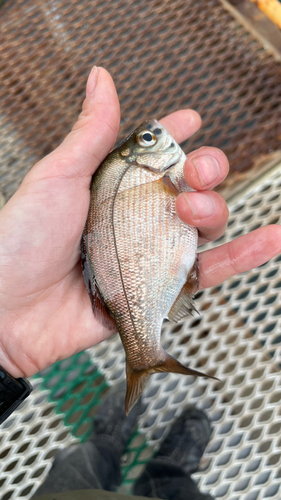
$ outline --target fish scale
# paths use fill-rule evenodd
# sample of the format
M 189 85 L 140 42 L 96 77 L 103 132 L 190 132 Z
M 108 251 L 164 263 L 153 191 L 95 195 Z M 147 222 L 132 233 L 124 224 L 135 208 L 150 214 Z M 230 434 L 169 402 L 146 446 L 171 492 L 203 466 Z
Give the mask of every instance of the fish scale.
M 90 208 L 82 239 L 83 274 L 92 301 L 94 314 L 106 325 L 113 319 L 121 337 L 126 354 L 127 391 L 125 406 L 127 413 L 139 397 L 147 380 L 153 373 L 165 371 L 188 375 L 209 376 L 184 366 L 165 352 L 160 343 L 162 321 L 167 317 L 176 321 L 193 311 L 192 298 L 197 278 L 196 273 L 197 229 L 181 222 L 176 213 L 175 202 L 179 192 L 190 189 L 184 178 L 183 170 L 186 156 L 161 124 L 153 120 L 143 124 L 104 160 L 92 180 Z
M 155 347 L 160 345 L 160 335 L 163 318 L 167 316 L 172 305 L 185 283 L 188 273 L 194 262 L 194 256 L 196 252 L 196 241 L 194 228 L 181 224 L 174 209 L 176 196 L 173 195 L 173 210 L 165 211 L 166 189 L 162 183 L 153 182 L 122 193 L 116 200 L 114 213 L 122 213 L 124 218 L 121 223 L 114 218 L 114 223 L 119 261 L 121 270 L 125 269 L 123 280 L 130 308 L 134 316 L 134 328 L 138 333 L 138 337 L 145 345 L 145 355 L 146 359 L 155 357 Z M 122 336 L 131 336 L 132 325 L 122 321 L 119 328 Z M 136 267 L 136 256 L 137 252 L 145 256 Z M 152 217 L 148 212 L 151 206 L 155 209 Z M 125 217 L 127 207 L 131 207 L 129 217 Z M 189 246 L 192 251 L 188 254 L 185 249 Z M 175 228 L 171 236 L 171 227 Z M 130 360 L 131 352 L 126 356 Z M 138 236 L 145 235 L 144 239 Z M 192 247 L 190 244 L 193 236 Z

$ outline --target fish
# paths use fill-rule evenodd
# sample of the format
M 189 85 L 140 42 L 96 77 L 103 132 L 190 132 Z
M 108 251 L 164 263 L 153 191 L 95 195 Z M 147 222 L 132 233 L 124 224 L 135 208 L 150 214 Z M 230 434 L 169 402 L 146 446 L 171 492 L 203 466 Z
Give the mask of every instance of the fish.
M 153 373 L 167 372 L 204 377 L 216 378 L 183 365 L 164 350 L 161 345 L 161 329 L 164 318 L 176 322 L 196 310 L 192 300 L 198 288 L 198 263 L 197 255 L 198 229 L 182 222 L 176 214 L 175 203 L 179 193 L 191 190 L 186 181 L 183 172 L 186 159 L 184 152 L 160 122 L 156 120 L 148 120 L 143 123 L 106 157 L 92 178 L 89 212 L 81 240 L 81 256 L 84 279 L 96 317 L 113 332 L 119 331 L 126 355 L 126 368 L 127 388 L 125 408 L 127 414 L 139 398 L 147 381 Z

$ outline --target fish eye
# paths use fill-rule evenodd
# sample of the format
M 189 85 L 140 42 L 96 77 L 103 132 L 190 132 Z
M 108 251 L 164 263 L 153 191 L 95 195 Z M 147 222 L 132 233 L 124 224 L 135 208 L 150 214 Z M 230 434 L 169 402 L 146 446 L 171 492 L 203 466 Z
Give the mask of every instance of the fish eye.
M 156 136 L 152 132 L 148 130 L 144 130 L 137 135 L 137 141 L 140 146 L 145 147 L 149 147 L 154 145 L 157 141 L 157 140 Z

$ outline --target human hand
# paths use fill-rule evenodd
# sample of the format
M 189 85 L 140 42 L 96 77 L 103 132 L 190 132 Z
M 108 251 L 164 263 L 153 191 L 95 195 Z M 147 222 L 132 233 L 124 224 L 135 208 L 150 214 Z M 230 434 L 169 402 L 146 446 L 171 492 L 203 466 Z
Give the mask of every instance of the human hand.
M 119 127 L 119 102 L 112 79 L 104 69 L 99 68 L 98 72 L 94 69 L 89 77 L 83 110 L 72 130 L 60 146 L 32 168 L 15 194 L 0 212 L 0 364 L 15 377 L 31 375 L 53 363 L 100 342 L 112 334 L 99 323 L 93 313 L 90 300 L 83 280 L 80 262 L 80 241 L 89 206 L 90 195 L 89 188 L 92 175 L 114 145 Z M 226 204 L 220 195 L 209 190 L 222 181 L 227 174 L 229 164 L 224 154 L 215 148 L 203 147 L 189 155 L 185 167 L 185 175 L 189 185 L 202 193 L 181 194 L 177 201 L 177 213 L 186 223 L 197 226 L 200 232 L 200 243 L 218 238 L 224 231 L 228 215 Z M 281 251 L 279 226 L 269 226 L 253 232 L 217 249 L 200 254 L 200 288 L 214 285 L 235 274 L 260 265 Z M 177 142 L 181 142 L 197 131 L 201 124 L 200 116 L 190 109 L 173 113 L 161 121 Z M 199 175 L 192 161 L 199 158 L 203 165 Z M 217 159 L 217 171 L 208 164 L 208 159 Z M 213 212 L 206 215 L 206 208 L 209 204 L 213 206 Z M 191 202 L 197 205 L 197 215 L 192 211 Z

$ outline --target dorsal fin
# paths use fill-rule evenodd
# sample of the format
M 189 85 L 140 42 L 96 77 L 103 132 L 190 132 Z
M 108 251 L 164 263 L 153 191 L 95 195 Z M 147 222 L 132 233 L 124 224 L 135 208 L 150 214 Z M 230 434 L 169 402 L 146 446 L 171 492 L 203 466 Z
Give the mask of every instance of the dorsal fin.
M 85 239 L 82 236 L 81 245 L 81 262 L 84 279 L 86 286 L 92 305 L 94 315 L 101 324 L 109 330 L 116 334 L 117 328 L 115 321 L 105 303 L 100 292 L 95 279 L 93 270 L 87 254 L 87 251 Z
M 192 315 L 194 311 L 198 313 L 198 312 L 193 303 L 194 294 L 198 289 L 199 276 L 198 257 L 197 257 L 193 267 L 191 270 L 189 275 L 185 284 L 181 290 L 177 298 L 171 308 L 168 315 L 168 319 L 172 321 L 177 322 L 188 315 Z

